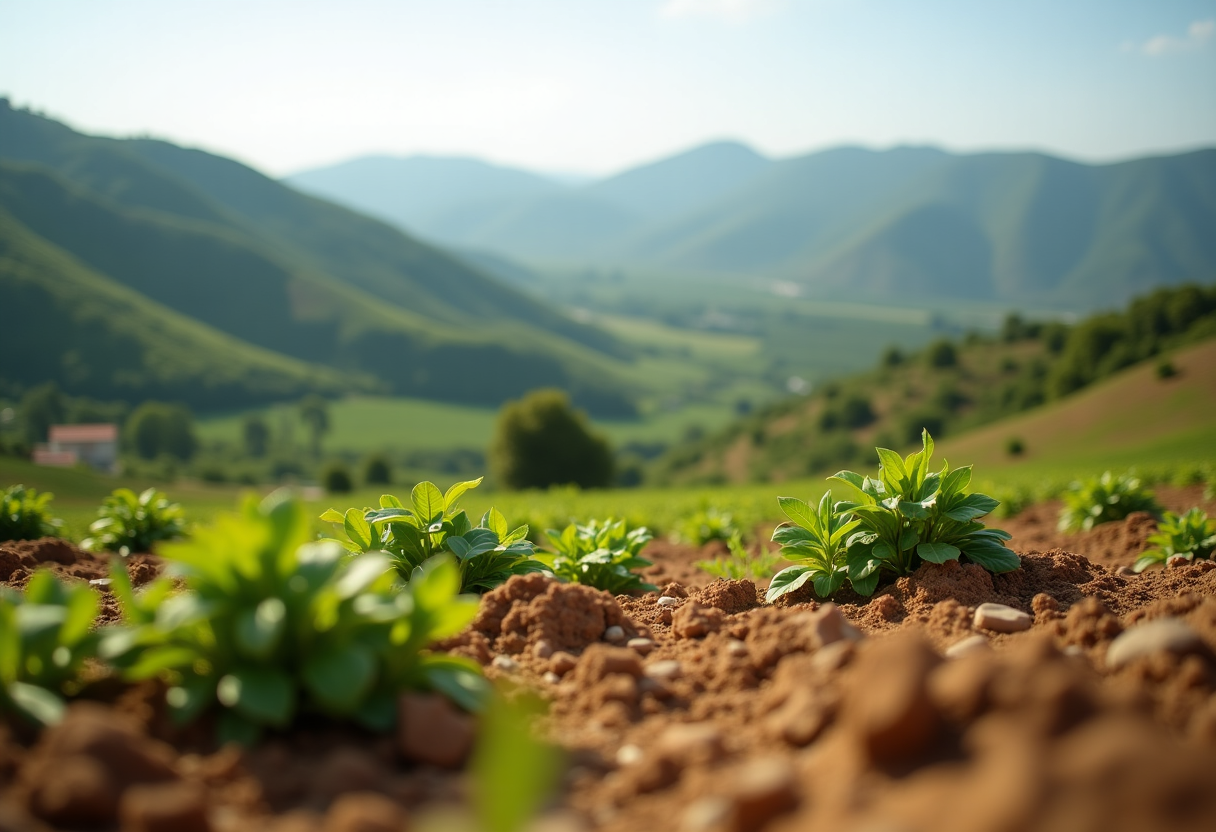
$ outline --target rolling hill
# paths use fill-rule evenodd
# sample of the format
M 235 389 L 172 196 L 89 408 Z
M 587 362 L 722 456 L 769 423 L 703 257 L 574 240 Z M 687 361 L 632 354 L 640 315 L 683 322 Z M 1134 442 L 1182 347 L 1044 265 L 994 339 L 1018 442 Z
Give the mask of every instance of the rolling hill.
M 841 148 L 778 160 L 766 159 L 740 144 L 720 143 L 699 148 L 586 185 L 540 189 L 513 197 L 477 192 L 455 208 L 450 200 L 429 214 L 417 206 L 427 193 L 403 187 L 394 198 L 378 190 L 373 199 L 413 204 L 413 230 L 454 246 L 485 249 L 544 266 L 622 266 L 646 270 L 758 276 L 795 282 L 807 296 L 859 300 L 913 299 L 926 303 L 959 298 L 1037 307 L 1089 310 L 1123 302 L 1154 287 L 1212 278 L 1216 269 L 1216 149 L 1091 166 L 1037 153 L 952 154 L 932 148 L 900 147 L 885 151 Z M 373 193 L 339 167 L 290 177 L 289 181 L 358 208 L 371 208 Z
M 635 387 L 628 379 L 628 350 L 607 333 L 575 321 L 452 256 L 380 222 L 302 194 L 232 160 L 154 140 L 120 140 L 86 136 L 56 122 L 10 107 L 5 100 L 0 105 L 0 207 L 5 213 L 3 251 L 39 250 L 38 267 L 24 270 L 21 284 L 33 293 L 25 326 L 53 331 L 62 317 L 74 318 L 88 293 L 57 292 L 50 285 L 71 262 L 80 282 L 111 296 L 120 288 L 132 304 L 137 298 L 195 324 L 194 332 L 264 362 L 272 358 L 291 377 L 329 379 L 338 387 L 491 405 L 539 386 L 554 385 L 570 389 L 576 401 L 596 413 L 619 415 L 631 412 Z M 117 369 L 130 383 L 111 395 L 133 395 L 152 355 L 160 355 L 161 328 L 147 327 L 138 347 L 109 343 L 117 324 L 95 330 L 98 354 L 126 357 Z M 205 371 L 218 378 L 237 367 L 253 367 L 212 352 L 183 336 L 197 365 L 212 365 Z M 59 355 L 49 359 L 52 377 L 71 391 L 80 383 Z M 23 371 L 12 353 L 0 359 L 0 376 L 15 383 Z M 263 386 L 262 401 L 278 396 L 287 382 Z M 215 408 L 247 399 L 233 392 L 234 401 L 212 398 Z M 17 276 L 5 273 L 6 285 L 16 285 Z

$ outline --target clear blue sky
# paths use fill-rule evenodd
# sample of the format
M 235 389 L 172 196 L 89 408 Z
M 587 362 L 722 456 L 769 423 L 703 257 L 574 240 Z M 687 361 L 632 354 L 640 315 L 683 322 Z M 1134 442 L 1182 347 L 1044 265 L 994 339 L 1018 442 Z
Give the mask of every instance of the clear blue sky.
M 543 170 L 607 173 L 718 138 L 739 139 L 772 156 L 793 155 L 847 142 L 879 147 L 926 142 L 957 150 L 1032 148 L 1094 162 L 1216 144 L 1216 0 L 504 0 L 344 0 L 338 3 L 285 0 L 4 0 L 0 5 L 0 94 L 90 132 L 118 135 L 149 134 L 237 157 L 275 175 L 368 153 L 466 155 Z

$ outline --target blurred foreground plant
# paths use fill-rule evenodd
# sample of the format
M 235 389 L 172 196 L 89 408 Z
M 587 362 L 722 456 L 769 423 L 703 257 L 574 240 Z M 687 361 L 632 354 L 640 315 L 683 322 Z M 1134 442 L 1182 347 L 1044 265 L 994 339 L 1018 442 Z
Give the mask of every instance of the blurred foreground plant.
M 41 493 L 20 484 L 16 484 L 0 493 L 0 541 L 36 539 L 60 534 L 63 526 L 62 521 L 50 514 L 49 505 L 54 495 L 48 492 Z
M 81 547 L 88 550 L 116 552 L 124 557 L 132 553 L 149 553 L 157 542 L 182 538 L 185 533 L 183 510 L 180 504 L 170 502 L 164 494 L 151 487 L 137 495 L 130 489 L 120 487 L 107 496 L 98 511 L 98 518 L 89 527 L 91 535 L 82 541 Z

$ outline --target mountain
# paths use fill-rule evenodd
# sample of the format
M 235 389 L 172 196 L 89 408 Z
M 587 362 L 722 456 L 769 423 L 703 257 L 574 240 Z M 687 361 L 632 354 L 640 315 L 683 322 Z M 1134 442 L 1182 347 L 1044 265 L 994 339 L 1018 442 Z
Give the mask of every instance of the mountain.
M 35 274 L 43 297 L 69 262 L 94 285 L 142 301 L 147 310 L 167 310 L 239 351 L 277 361 L 292 374 L 331 378 L 339 386 L 491 405 L 539 386 L 565 386 L 581 405 L 599 413 L 631 413 L 626 350 L 609 334 L 572 320 L 460 260 L 387 225 L 298 192 L 228 159 L 154 140 L 117 140 L 82 135 L 61 124 L 0 103 L 0 209 L 5 215 L 5 250 L 41 250 L 41 269 L 25 273 L 27 284 Z M 59 292 L 55 313 L 73 318 L 85 296 Z M 131 372 L 138 377 L 147 358 L 134 348 L 127 350 Z M 16 378 L 15 358 L 0 357 L 0 378 Z M 205 351 L 193 353 L 199 365 L 217 363 L 220 356 Z M 72 375 L 62 370 L 53 375 L 72 390 Z M 272 398 L 278 388 L 268 387 L 262 399 Z
M 486 250 L 534 264 L 629 267 L 650 271 L 755 276 L 794 282 L 810 297 L 931 302 L 960 298 L 1018 305 L 1087 310 L 1122 302 L 1152 287 L 1211 278 L 1216 268 L 1216 149 L 1090 166 L 1038 153 L 951 154 L 934 148 L 900 147 L 885 151 L 841 148 L 772 161 L 739 144 L 717 143 L 645 165 L 599 182 L 492 198 L 449 199 L 416 230 L 452 246 Z M 350 205 L 364 204 L 351 192 Z

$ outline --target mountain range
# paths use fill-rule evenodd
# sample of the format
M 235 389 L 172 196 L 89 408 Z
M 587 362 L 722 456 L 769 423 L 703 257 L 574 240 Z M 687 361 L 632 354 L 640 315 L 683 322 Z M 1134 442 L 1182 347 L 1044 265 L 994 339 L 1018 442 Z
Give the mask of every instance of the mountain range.
M 106 398 L 171 398 L 201 407 L 230 407 L 298 395 L 305 391 L 370 391 L 492 405 L 540 386 L 562 386 L 594 413 L 617 415 L 633 412 L 628 350 L 609 334 L 569 318 L 459 259 L 386 224 L 299 192 L 230 159 L 152 139 L 113 139 L 89 136 L 0 100 L 0 288 L 6 324 L 0 328 L 0 392 L 13 394 L 35 383 L 54 379 L 70 392 Z
M 793 282 L 808 297 L 932 302 L 960 298 L 1015 305 L 1086 310 L 1117 305 L 1153 287 L 1216 278 L 1216 148 L 1093 166 L 1037 153 L 956 154 L 928 147 L 900 147 L 884 151 L 845 147 L 783 159 L 769 159 L 740 144 L 721 141 L 590 183 L 570 186 L 531 173 L 465 160 L 425 157 L 361 159 L 286 177 L 291 186 L 377 216 L 419 235 L 458 249 L 479 249 L 541 267 L 613 266 L 654 272 L 708 273 Z

